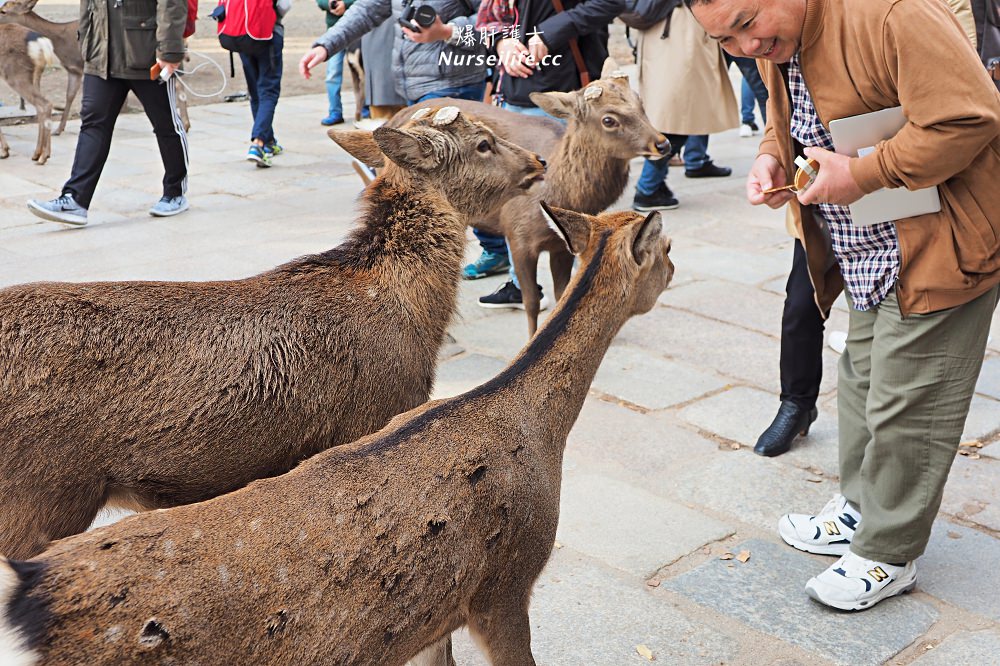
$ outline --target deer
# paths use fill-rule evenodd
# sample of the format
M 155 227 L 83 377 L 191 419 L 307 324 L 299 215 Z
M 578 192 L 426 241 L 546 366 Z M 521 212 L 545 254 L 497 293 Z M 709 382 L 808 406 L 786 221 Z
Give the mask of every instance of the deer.
M 596 214 L 614 203 L 627 186 L 630 160 L 638 156 L 663 160 L 670 152 L 670 144 L 666 137 L 651 125 L 638 94 L 630 88 L 628 79 L 611 57 L 603 65 L 601 78 L 583 89 L 572 92 L 531 93 L 531 100 L 550 115 L 566 121 L 565 125 L 550 118 L 525 116 L 484 103 L 464 100 L 448 100 L 466 112 L 474 114 L 501 136 L 519 145 L 531 146 L 549 162 L 545 181 L 520 196 L 510 200 L 497 215 L 477 220 L 472 226 L 506 238 L 515 272 L 521 287 L 530 336 L 536 331 L 541 297 L 537 281 L 537 264 L 541 252 L 548 251 L 556 300 L 561 297 L 572 271 L 573 257 L 548 226 L 540 213 L 539 201 L 589 214 Z M 428 106 L 428 101 L 400 111 L 387 125 L 396 126 L 417 108 Z
M 36 76 L 37 69 L 45 67 L 46 53 L 53 44 L 45 44 L 39 35 L 19 25 L 0 25 L 0 77 L 17 93 L 35 107 L 38 127 L 38 136 L 32 159 L 40 165 L 45 164 L 51 153 L 51 131 L 49 123 L 52 105 L 42 93 L 39 86 L 41 76 Z M 0 158 L 9 157 L 9 146 L 0 131 Z
M 47 20 L 36 14 L 33 10 L 37 0 L 5 0 L 0 5 L 0 24 L 11 23 L 19 24 L 50 39 L 56 56 L 67 73 L 66 100 L 58 126 L 51 133 L 57 136 L 62 133 L 70 114 L 72 105 L 81 87 L 84 64 L 77 37 L 79 20 L 60 23 Z
M 28 562 L 0 559 L 0 650 L 21 666 L 142 663 L 397 666 L 446 634 L 466 624 L 495 666 L 532 666 L 528 608 L 531 591 L 553 548 L 558 523 L 563 451 L 603 356 L 625 320 L 652 309 L 674 273 L 658 213 L 615 212 L 595 217 L 547 206 L 542 209 L 563 243 L 581 261 L 564 297 L 536 335 L 499 375 L 465 394 L 425 404 L 392 419 L 386 427 L 355 442 L 317 454 L 283 476 L 257 481 L 238 491 L 203 503 L 133 516 L 115 524 L 57 542 Z
M 103 505 L 141 511 L 201 501 L 237 489 L 258 478 L 279 475 L 320 450 L 350 442 L 385 425 L 391 417 L 427 401 L 433 385 L 437 355 L 456 307 L 468 215 L 486 215 L 542 177 L 544 166 L 533 153 L 509 143 L 452 107 L 423 112 L 401 129 L 344 132 L 338 140 L 362 153 L 382 150 L 390 163 L 383 174 L 362 196 L 360 223 L 341 245 L 245 279 L 208 282 L 33 283 L 0 289 L 0 548 L 0 553 L 16 558 L 32 557 L 50 541 L 86 530 Z

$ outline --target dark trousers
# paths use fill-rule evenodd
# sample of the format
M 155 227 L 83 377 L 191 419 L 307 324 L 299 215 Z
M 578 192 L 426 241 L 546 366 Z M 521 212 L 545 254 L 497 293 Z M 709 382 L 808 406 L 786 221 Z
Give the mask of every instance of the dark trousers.
M 809 276 L 805 251 L 800 241 L 795 239 L 792 266 L 786 285 L 786 297 L 783 311 L 780 356 L 781 401 L 790 400 L 806 410 L 812 409 L 816 404 L 822 377 L 822 356 L 824 320 L 815 301 L 814 290 Z
M 283 64 L 282 56 L 283 46 L 283 26 L 275 25 L 270 48 L 258 54 L 250 54 L 240 53 L 241 60 L 246 81 L 253 120 L 251 140 L 260 140 L 265 146 L 276 142 L 273 129 L 273 120 L 280 93 Z
M 188 163 L 186 134 L 176 106 L 176 82 L 173 77 L 167 81 L 133 80 L 114 78 L 103 79 L 95 75 L 85 74 L 83 82 L 83 95 L 81 113 L 81 127 L 70 177 L 63 187 L 62 193 L 72 193 L 76 202 L 88 209 L 108 157 L 115 125 L 129 90 L 135 93 L 152 125 L 164 166 L 163 195 L 172 198 L 186 193 Z
M 735 63 L 753 92 L 761 111 L 762 118 L 766 124 L 766 104 L 768 97 L 768 90 L 763 82 L 756 64 L 756 61 L 752 58 L 731 56 L 724 51 L 724 55 L 727 63 Z

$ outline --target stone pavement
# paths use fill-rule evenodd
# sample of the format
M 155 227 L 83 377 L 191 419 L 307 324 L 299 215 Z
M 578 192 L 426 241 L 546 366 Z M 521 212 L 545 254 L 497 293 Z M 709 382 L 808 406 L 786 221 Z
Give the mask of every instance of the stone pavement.
M 627 323 L 608 354 L 566 449 L 562 516 L 556 549 L 536 588 L 532 608 L 533 646 L 540 665 L 645 663 L 640 646 L 665 664 L 1000 664 L 1000 335 L 1000 312 L 995 317 L 989 351 L 964 437 L 969 455 L 957 459 L 915 593 L 860 614 L 835 613 L 808 600 L 802 585 L 830 561 L 787 548 L 776 538 L 775 522 L 783 511 L 819 509 L 837 489 L 835 352 L 827 348 L 819 421 L 789 454 L 770 460 L 753 455 L 750 448 L 777 408 L 779 319 L 791 249 L 780 212 L 746 206 L 741 191 L 757 143 L 730 132 L 711 139 L 716 162 L 735 167 L 732 179 L 688 180 L 675 168 L 669 180 L 683 205 L 664 214 L 678 273 L 655 311 Z M 29 162 L 35 126 L 5 127 L 13 155 L 0 163 L 0 286 L 38 280 L 203 280 L 242 277 L 336 245 L 351 226 L 360 180 L 317 122 L 326 106 L 323 95 L 282 98 L 275 127 L 287 150 L 268 171 L 242 161 L 250 115 L 246 103 L 192 107 L 190 212 L 172 219 L 152 219 L 144 212 L 159 196 L 161 171 L 153 137 L 143 114 L 121 117 L 108 165 L 92 207 L 91 226 L 78 231 L 40 222 L 25 210 L 26 198 L 54 196 L 68 173 L 79 122 L 53 141 L 53 156 L 46 167 Z M 460 314 L 450 331 L 457 341 L 443 352 L 435 396 L 462 392 L 494 375 L 527 339 L 523 314 L 481 310 L 475 298 L 497 287 L 503 277 L 462 284 Z M 486 664 L 464 632 L 457 640 L 460 664 Z M 847 330 L 843 302 L 835 310 L 827 330 Z M 470 239 L 468 256 L 478 253 Z

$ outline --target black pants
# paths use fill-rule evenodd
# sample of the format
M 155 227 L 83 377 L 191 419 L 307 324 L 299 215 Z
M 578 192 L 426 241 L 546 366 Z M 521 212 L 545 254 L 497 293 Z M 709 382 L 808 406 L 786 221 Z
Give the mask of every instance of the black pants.
M 800 241 L 795 239 L 792 266 L 786 285 L 786 297 L 783 310 L 780 361 L 781 401 L 790 400 L 805 409 L 812 409 L 817 401 L 822 377 L 822 356 L 824 320 L 815 301 L 814 290 L 809 276 L 805 251 Z
M 82 122 L 70 178 L 63 187 L 63 194 L 72 193 L 76 201 L 85 208 L 89 207 L 109 153 L 115 124 L 129 91 L 133 91 L 140 101 L 154 129 L 164 167 L 163 195 L 171 197 L 180 196 L 186 192 L 188 163 L 186 134 L 176 106 L 176 82 L 174 77 L 167 81 L 133 80 L 114 78 L 103 79 L 87 73 L 84 77 L 81 116 Z

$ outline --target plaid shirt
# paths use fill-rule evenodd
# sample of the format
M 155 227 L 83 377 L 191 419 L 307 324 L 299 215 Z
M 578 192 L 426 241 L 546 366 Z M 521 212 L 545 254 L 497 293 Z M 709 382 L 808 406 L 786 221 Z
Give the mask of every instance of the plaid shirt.
M 898 278 L 899 264 L 899 246 L 894 222 L 885 222 L 865 227 L 853 225 L 848 207 L 819 203 L 819 211 L 829 224 L 832 246 L 854 308 L 863 311 L 877 306 L 892 290 Z M 805 147 L 818 147 L 834 152 L 833 141 L 828 131 L 821 123 L 801 74 L 799 55 L 795 54 L 788 68 L 792 107 L 790 134 Z

